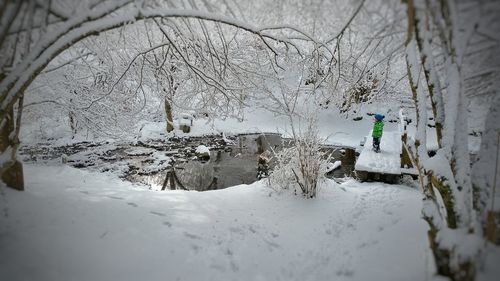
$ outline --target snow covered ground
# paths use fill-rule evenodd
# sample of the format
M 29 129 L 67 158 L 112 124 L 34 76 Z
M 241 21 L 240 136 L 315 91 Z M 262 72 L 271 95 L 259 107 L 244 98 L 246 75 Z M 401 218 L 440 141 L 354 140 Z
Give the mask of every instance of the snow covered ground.
M 353 180 L 340 184 L 328 182 L 322 187 L 317 198 L 309 200 L 289 194 L 277 194 L 261 182 L 208 192 L 157 191 L 117 179 L 118 174 L 98 173 L 61 166 L 25 165 L 26 192 L 17 192 L 0 185 L 0 280 L 206 280 L 443 280 L 433 276 L 435 269 L 427 238 L 427 225 L 421 218 L 421 193 L 418 189 L 402 185 L 388 185 L 380 183 L 359 183 Z M 259 109 L 247 113 L 243 123 L 233 119 L 219 120 L 209 123 L 202 119 L 195 120 L 190 136 L 219 133 L 278 132 L 289 137 L 288 120 Z M 342 118 L 334 111 L 325 110 L 318 113 L 319 130 L 326 144 L 357 147 L 373 126 L 372 118 L 364 114 L 361 122 Z M 499 275 L 500 249 L 489 246 L 484 265 L 476 280 L 496 280 Z M 165 139 L 165 123 L 143 122 L 131 136 L 134 140 Z M 381 144 L 382 150 L 401 149 L 391 144 L 386 134 L 397 129 L 397 124 L 386 122 Z M 41 140 L 34 134 L 24 134 L 23 144 L 33 144 Z M 55 145 L 83 140 L 66 136 L 50 142 Z M 177 130 L 176 135 L 185 135 Z
M 94 173 L 65 166 L 47 166 L 25 165 L 26 192 L 18 192 L 1 186 L 0 249 L 0 280 L 259 280 L 428 280 L 434 269 L 426 237 L 427 225 L 421 218 L 421 191 L 406 186 L 375 183 L 359 183 L 351 180 L 339 185 L 329 181 L 322 186 L 318 198 L 309 200 L 286 193 L 277 194 L 260 182 L 216 191 L 202 192 L 169 191 L 165 192 L 150 191 L 145 187 L 121 181 L 111 174 Z
M 280 116 L 266 110 L 257 108 L 245 108 L 245 119 L 242 121 L 232 118 L 228 118 L 224 120 L 216 119 L 210 122 L 202 118 L 193 120 L 193 126 L 190 133 L 187 134 L 178 129 L 174 132 L 179 136 L 198 136 L 210 134 L 219 134 L 223 132 L 227 135 L 245 133 L 267 132 L 276 133 L 280 133 L 286 137 L 292 136 L 289 121 L 286 116 Z M 358 122 L 340 115 L 337 109 L 324 109 L 317 112 L 318 122 L 318 128 L 320 132 L 320 136 L 325 140 L 325 144 L 344 146 L 359 146 L 360 141 L 366 136 L 373 126 L 373 117 L 366 115 L 362 115 L 363 119 Z M 49 138 L 52 145 L 64 145 L 71 143 L 89 140 L 86 134 L 76 136 L 75 138 L 71 138 L 71 132 L 69 126 L 63 122 L 56 126 L 46 128 L 36 122 L 22 126 L 21 133 L 22 145 L 34 145 Z M 136 129 L 127 132 L 129 138 L 133 140 L 166 139 L 165 130 L 166 126 L 165 122 L 156 122 L 142 121 L 137 124 Z M 397 130 L 397 123 L 386 122 L 384 130 Z M 179 120 L 174 120 L 174 124 L 178 127 Z M 43 127 L 43 134 L 41 131 Z
M 176 131 L 176 135 L 197 136 L 209 134 L 219 134 L 223 132 L 226 134 L 257 133 L 261 132 L 280 133 L 285 137 L 291 137 L 291 131 L 289 121 L 286 116 L 277 116 L 273 113 L 262 109 L 246 109 L 246 118 L 242 121 L 230 118 L 223 120 L 218 119 L 208 123 L 205 119 L 195 119 L 190 134 L 185 134 L 180 131 Z M 340 115 L 337 110 L 331 109 L 325 109 L 317 112 L 319 133 L 325 144 L 341 146 L 357 147 L 373 126 L 373 117 L 367 115 L 363 115 L 363 119 L 359 121 L 355 121 L 350 118 L 346 118 Z M 146 122 L 138 126 L 142 129 L 138 133 L 138 139 L 156 139 L 165 138 L 164 134 L 165 122 Z M 392 123 L 386 122 L 384 130 L 397 130 L 397 123 Z M 26 139 L 29 144 L 30 141 L 30 135 L 26 134 Z
M 380 145 L 381 149 L 379 153 L 373 152 L 373 138 L 371 137 L 371 133 L 367 136 L 367 140 L 356 162 L 355 169 L 359 171 L 378 172 L 397 175 L 401 174 L 401 163 L 400 156 L 402 148 L 401 141 L 401 134 L 397 131 L 385 131 L 382 137 Z

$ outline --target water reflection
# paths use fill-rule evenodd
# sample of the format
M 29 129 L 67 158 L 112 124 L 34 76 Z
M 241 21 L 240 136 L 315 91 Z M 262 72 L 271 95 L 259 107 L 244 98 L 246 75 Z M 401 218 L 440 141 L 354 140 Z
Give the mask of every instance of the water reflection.
M 258 155 L 252 154 L 243 154 L 236 151 L 212 151 L 210 160 L 206 162 L 196 161 L 191 161 L 174 166 L 174 170 L 179 182 L 187 189 L 201 191 L 219 189 L 241 184 L 249 184 L 257 181 L 257 159 Z M 171 188 L 170 182 L 167 187 Z
M 161 184 L 163 189 L 181 189 L 202 191 L 220 189 L 241 184 L 249 184 L 258 180 L 258 162 L 259 154 L 251 153 L 241 153 L 239 149 L 230 151 L 212 151 L 210 160 L 206 162 L 196 161 L 189 161 L 174 166 L 173 172 L 171 170 L 165 175 Z M 330 152 L 335 160 L 340 160 L 342 163 L 341 167 L 329 173 L 327 176 L 331 178 L 336 178 L 351 177 L 353 173 L 355 162 L 355 150 L 350 148 L 332 148 Z M 274 163 L 270 163 L 269 167 L 272 170 Z
M 61 159 L 70 165 L 80 168 L 88 168 L 100 171 L 109 171 L 118 173 L 123 178 L 133 182 L 138 182 L 149 185 L 153 190 L 179 189 L 205 191 L 224 188 L 242 184 L 249 184 L 268 174 L 273 168 L 275 164 L 271 155 L 294 143 L 289 139 L 282 140 L 281 135 L 272 133 L 265 134 L 244 134 L 230 138 L 210 136 L 192 138 L 172 139 L 167 142 L 158 140 L 145 143 L 123 144 L 111 144 L 105 143 L 93 144 L 81 143 L 68 146 L 51 148 L 25 147 L 20 151 L 25 157 L 24 161 L 37 161 L 37 159 Z M 340 178 L 352 176 L 356 157 L 354 149 L 329 146 L 322 149 L 332 156 L 331 162 L 341 161 L 341 167 L 327 174 L 331 178 Z M 200 157 L 196 151 L 201 144 L 210 147 L 210 156 L 207 161 L 203 161 L 204 157 Z

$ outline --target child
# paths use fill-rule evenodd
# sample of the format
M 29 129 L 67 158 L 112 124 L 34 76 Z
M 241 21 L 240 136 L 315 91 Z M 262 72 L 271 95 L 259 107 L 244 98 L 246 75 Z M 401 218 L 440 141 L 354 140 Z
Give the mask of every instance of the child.
M 384 124 L 382 120 L 386 117 L 385 116 L 380 114 L 375 114 L 375 118 L 376 120 L 372 131 L 373 143 L 373 148 L 376 153 L 380 152 L 380 140 L 382 135 L 383 129 Z

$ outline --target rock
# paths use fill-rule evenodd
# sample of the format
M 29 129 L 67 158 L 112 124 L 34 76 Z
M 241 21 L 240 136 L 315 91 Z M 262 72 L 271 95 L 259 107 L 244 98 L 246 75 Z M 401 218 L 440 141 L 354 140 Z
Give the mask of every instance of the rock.
M 190 128 L 192 128 L 188 125 L 181 124 L 179 127 L 179 130 L 180 128 L 183 132 L 184 133 L 190 133 Z
M 210 152 L 209 148 L 204 145 L 199 145 L 196 149 L 195 153 L 198 158 L 202 160 L 206 160 L 210 159 Z
M 358 117 L 354 117 L 353 120 L 354 121 L 359 121 L 363 119 L 363 117 L 361 116 L 356 116 Z
M 191 114 L 183 113 L 182 115 L 181 113 L 181 118 L 179 121 L 179 129 L 180 129 L 185 133 L 190 133 L 190 129 L 192 125 L 193 127 L 193 117 Z
M 328 163 L 326 169 L 326 173 L 332 172 L 333 171 L 341 167 L 341 161 L 336 161 L 333 163 Z

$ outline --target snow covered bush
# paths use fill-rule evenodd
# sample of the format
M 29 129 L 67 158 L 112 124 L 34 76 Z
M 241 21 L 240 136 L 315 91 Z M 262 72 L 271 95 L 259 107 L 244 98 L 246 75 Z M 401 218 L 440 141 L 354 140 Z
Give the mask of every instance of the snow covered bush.
M 286 148 L 275 154 L 276 166 L 269 178 L 269 185 L 275 189 L 288 190 L 293 190 L 296 195 L 298 188 L 302 195 L 307 198 L 312 198 L 316 196 L 318 184 L 325 180 L 325 175 L 330 157 L 326 153 L 321 151 L 321 146 L 322 141 L 318 135 L 317 122 L 315 118 L 309 119 L 307 128 L 304 132 L 294 133 L 294 138 L 292 142 L 292 146 Z

